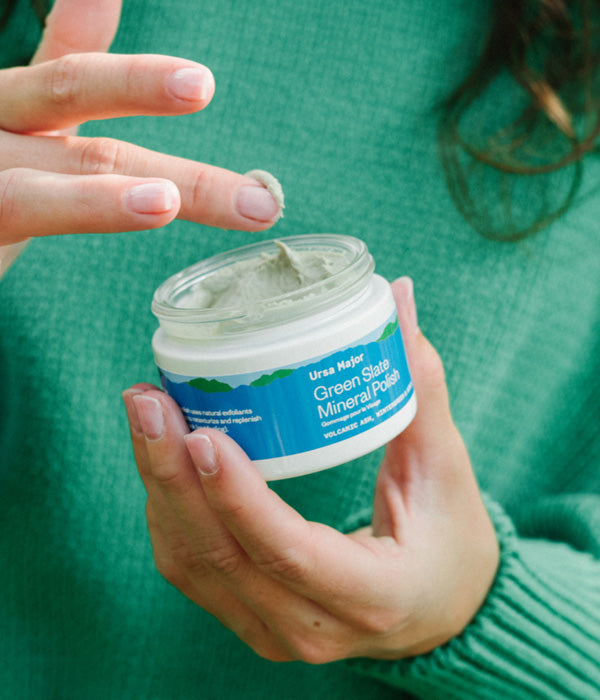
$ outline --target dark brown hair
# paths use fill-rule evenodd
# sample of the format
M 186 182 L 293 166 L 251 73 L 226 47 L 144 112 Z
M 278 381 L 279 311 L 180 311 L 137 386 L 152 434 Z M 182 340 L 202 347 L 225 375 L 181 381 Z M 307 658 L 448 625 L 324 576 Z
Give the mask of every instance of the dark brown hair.
M 50 7 L 50 0 L 30 0 L 30 3 L 38 19 L 39 23 L 43 26 L 45 18 L 49 11 Z M 4 7 L 0 13 L 0 31 L 5 28 L 6 25 L 17 4 L 18 0 L 7 0 Z
M 574 200 L 581 180 L 584 156 L 595 151 L 600 125 L 598 70 L 600 59 L 600 0 L 496 0 L 492 25 L 478 65 L 449 98 L 443 107 L 439 133 L 440 152 L 450 190 L 459 210 L 482 235 L 497 240 L 520 240 L 540 230 L 564 213 Z M 469 116 L 476 103 L 478 113 L 488 117 L 476 124 Z M 518 209 L 517 200 L 527 204 Z

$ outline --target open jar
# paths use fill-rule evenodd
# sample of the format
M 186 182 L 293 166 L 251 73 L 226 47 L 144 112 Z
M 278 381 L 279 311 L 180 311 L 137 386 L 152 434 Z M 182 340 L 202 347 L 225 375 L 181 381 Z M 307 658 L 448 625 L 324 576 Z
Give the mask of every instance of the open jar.
M 332 234 L 310 234 L 251 244 L 201 261 L 166 280 L 155 292 L 151 308 L 161 324 L 153 338 L 153 351 L 163 387 L 180 406 L 191 429 L 212 428 L 226 433 L 243 448 L 267 480 L 291 477 L 337 466 L 375 450 L 403 431 L 416 413 L 416 401 L 389 282 L 374 272 L 374 262 L 364 242 L 354 237 Z

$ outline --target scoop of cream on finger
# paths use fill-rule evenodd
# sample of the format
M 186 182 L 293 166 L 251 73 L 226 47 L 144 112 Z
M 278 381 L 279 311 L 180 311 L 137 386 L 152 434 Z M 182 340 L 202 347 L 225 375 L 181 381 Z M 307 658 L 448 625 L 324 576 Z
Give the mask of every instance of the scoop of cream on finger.
M 277 179 L 272 174 L 267 171 L 259 169 L 254 169 L 245 173 L 244 175 L 257 181 L 265 187 L 273 197 L 279 208 L 279 213 L 276 220 L 283 217 L 283 209 L 285 208 L 283 188 Z

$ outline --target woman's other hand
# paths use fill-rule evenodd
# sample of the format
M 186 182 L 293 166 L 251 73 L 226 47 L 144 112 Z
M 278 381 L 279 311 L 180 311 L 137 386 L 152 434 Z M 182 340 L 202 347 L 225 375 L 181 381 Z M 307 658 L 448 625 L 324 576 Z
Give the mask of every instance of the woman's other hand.
M 111 138 L 86 138 L 74 136 L 77 126 L 88 120 L 137 115 L 182 115 L 204 109 L 214 94 L 214 78 L 208 68 L 188 60 L 160 55 L 114 55 L 106 54 L 119 23 L 121 0 L 57 0 L 48 18 L 43 38 L 30 66 L 0 70 L 0 246 L 18 243 L 29 237 L 58 234 L 138 230 L 163 226 L 177 216 L 207 225 L 240 230 L 262 230 L 274 224 L 281 212 L 271 194 L 256 180 L 223 169 L 159 153 Z

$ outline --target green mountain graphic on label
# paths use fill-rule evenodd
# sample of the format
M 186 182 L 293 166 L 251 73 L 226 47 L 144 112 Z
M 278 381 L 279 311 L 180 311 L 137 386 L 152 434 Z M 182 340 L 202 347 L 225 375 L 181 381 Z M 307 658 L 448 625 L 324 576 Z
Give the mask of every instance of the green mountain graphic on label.
M 267 385 L 278 379 L 286 377 L 292 374 L 296 370 L 292 369 L 280 369 L 269 375 L 263 375 L 257 379 L 251 382 L 250 386 L 255 387 L 262 387 Z
M 395 332 L 398 327 L 399 323 L 397 318 L 396 320 L 388 324 L 384 329 L 382 334 L 376 342 L 381 342 L 385 340 L 389 337 Z
M 221 393 L 231 391 L 232 387 L 228 384 L 214 379 L 209 380 L 202 378 L 196 378 L 186 382 L 191 386 L 206 393 Z

